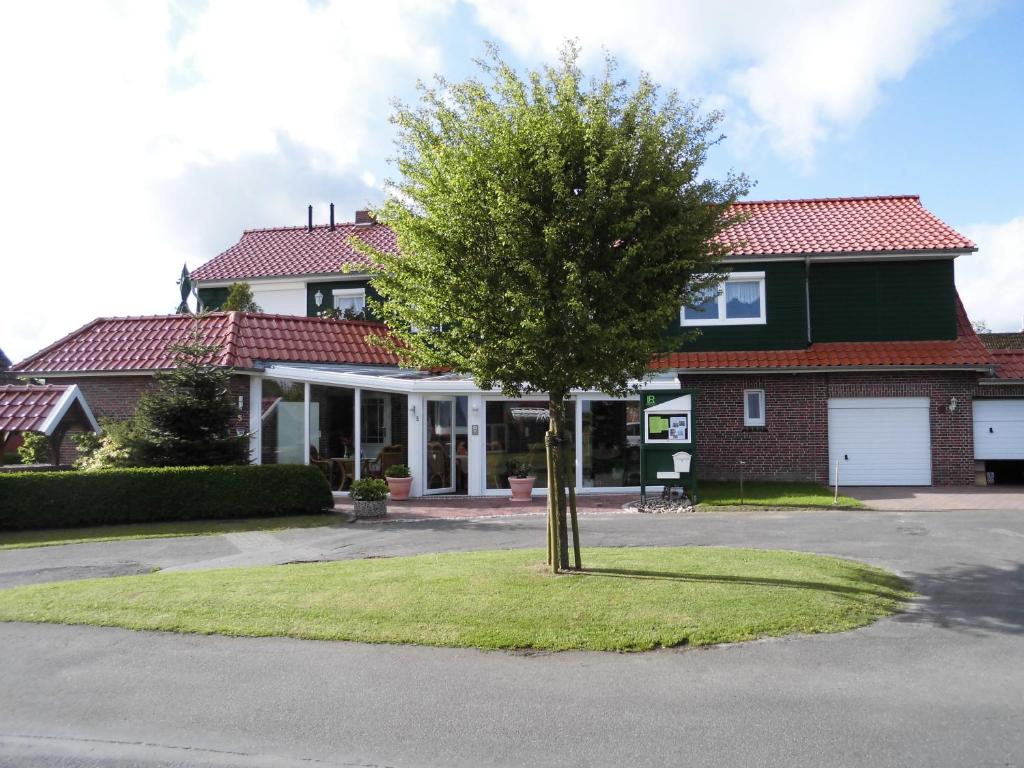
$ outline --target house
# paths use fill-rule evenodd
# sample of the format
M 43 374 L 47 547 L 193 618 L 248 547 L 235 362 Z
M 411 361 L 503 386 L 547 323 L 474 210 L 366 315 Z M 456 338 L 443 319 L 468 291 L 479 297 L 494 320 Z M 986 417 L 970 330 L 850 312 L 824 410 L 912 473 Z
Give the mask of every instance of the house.
M 85 431 L 99 432 L 99 426 L 80 389 L 74 385 L 54 385 L 2 384 L 0 388 L 0 446 L 7 446 L 12 437 L 29 432 L 36 432 L 48 438 L 51 455 L 57 464 L 69 464 L 75 453 L 74 446 L 66 439 L 73 434 Z
M 1011 410 L 1024 401 L 1024 382 L 1013 361 L 988 349 L 971 327 L 955 290 L 953 260 L 974 252 L 975 245 L 926 210 L 915 195 L 737 203 L 744 220 L 720 235 L 729 250 L 726 281 L 693 307 L 680 307 L 677 349 L 652 361 L 652 376 L 639 387 L 694 389 L 699 473 L 708 478 L 750 477 L 841 482 L 845 485 L 966 485 L 985 477 L 985 451 L 976 452 L 977 424 L 984 424 L 989 402 Z M 511 464 L 529 462 L 544 486 L 543 435 L 548 417 L 542 394 L 512 401 L 460 375 L 404 370 L 363 337 L 387 332 L 379 322 L 314 318 L 327 306 L 359 313 L 374 290 L 367 260 L 350 242 L 357 237 L 380 249 L 396 249 L 395 234 L 360 211 L 352 222 L 313 226 L 311 211 L 305 227 L 247 230 L 238 243 L 191 273 L 204 307 L 216 308 L 232 282 L 246 280 L 267 315 L 219 313 L 201 321 L 223 345 L 223 363 L 234 367 L 254 462 L 318 462 L 337 487 L 401 461 L 413 469 L 413 494 L 506 495 Z M 15 367 L 44 379 L 101 380 L 108 393 L 121 376 L 134 379 L 134 392 L 159 365 L 170 365 L 163 350 L 174 335 L 166 330 L 191 319 L 176 317 L 99 320 Z M 628 491 L 639 483 L 639 399 L 615 399 L 598 392 L 575 392 L 569 410 L 579 492 Z M 1003 461 L 1024 460 L 1024 440 L 1016 440 L 1000 454 Z M 102 404 L 105 394 L 89 392 L 90 401 Z M 130 405 L 129 391 L 118 402 Z

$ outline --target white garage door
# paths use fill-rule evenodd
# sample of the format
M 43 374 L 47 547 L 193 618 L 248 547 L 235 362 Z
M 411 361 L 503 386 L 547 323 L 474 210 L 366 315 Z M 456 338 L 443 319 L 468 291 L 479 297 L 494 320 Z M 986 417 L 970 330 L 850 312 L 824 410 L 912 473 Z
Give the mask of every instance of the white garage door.
M 931 448 L 928 398 L 835 398 L 828 401 L 829 473 L 831 483 L 835 482 L 837 459 L 839 466 L 839 482 L 843 485 L 931 485 Z
M 1024 400 L 975 400 L 973 405 L 974 409 L 974 446 L 976 459 L 1024 459 Z

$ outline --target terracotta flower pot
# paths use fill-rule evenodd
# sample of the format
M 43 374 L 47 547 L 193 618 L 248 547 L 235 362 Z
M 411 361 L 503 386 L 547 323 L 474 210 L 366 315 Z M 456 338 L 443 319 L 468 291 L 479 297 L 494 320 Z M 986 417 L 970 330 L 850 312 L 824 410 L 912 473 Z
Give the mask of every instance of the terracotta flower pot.
M 512 492 L 511 501 L 530 501 L 532 497 L 532 490 L 536 477 L 530 476 L 523 478 L 509 477 L 508 480 L 510 488 Z
M 385 477 L 388 484 L 391 498 L 393 500 L 408 500 L 413 477 Z

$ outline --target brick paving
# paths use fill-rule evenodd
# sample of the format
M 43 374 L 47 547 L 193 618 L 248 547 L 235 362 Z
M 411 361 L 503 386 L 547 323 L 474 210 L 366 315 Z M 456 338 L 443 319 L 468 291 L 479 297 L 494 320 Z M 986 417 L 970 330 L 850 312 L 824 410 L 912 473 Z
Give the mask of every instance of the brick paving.
M 841 493 L 864 501 L 870 508 L 885 511 L 927 511 L 986 510 L 1007 510 L 1024 512 L 1024 486 L 998 486 L 976 487 L 859 487 L 841 488 Z
M 529 502 L 512 502 L 506 497 L 479 497 L 439 496 L 411 499 L 404 501 L 388 501 L 386 518 L 377 522 L 389 522 L 440 519 L 462 519 L 524 515 L 543 515 L 546 511 L 546 496 L 536 496 Z M 577 495 L 577 509 L 580 514 L 607 513 L 622 512 L 624 504 L 640 499 L 637 494 L 581 495 Z M 352 510 L 352 501 L 346 496 L 335 499 L 335 510 L 343 513 Z

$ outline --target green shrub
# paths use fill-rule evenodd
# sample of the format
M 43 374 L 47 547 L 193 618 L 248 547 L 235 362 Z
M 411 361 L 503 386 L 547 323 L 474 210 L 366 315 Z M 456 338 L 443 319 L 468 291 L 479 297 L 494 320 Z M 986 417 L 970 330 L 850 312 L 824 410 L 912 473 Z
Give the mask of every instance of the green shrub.
M 2 464 L 5 465 L 18 465 L 22 464 L 20 455 L 15 451 L 11 452 L 3 453 Z
M 367 478 L 355 481 L 351 484 L 350 495 L 353 500 L 360 501 L 377 501 L 386 499 L 389 489 L 389 487 L 385 480 L 377 478 Z
M 406 478 L 410 476 L 410 471 L 407 465 L 400 464 L 396 464 L 388 467 L 384 473 L 386 477 L 399 478 Z
M 47 464 L 52 463 L 53 459 L 51 453 L 48 439 L 43 434 L 34 432 L 25 432 L 22 437 L 22 445 L 16 450 L 23 464 Z
M 0 475 L 0 529 L 43 528 L 162 521 L 263 517 L 296 514 L 315 514 L 334 505 L 328 482 L 317 467 L 298 465 L 242 466 L 137 468 L 105 470 L 90 472 L 47 472 Z
M 90 432 L 84 433 L 73 438 L 76 443 L 79 455 L 74 464 L 74 468 L 88 471 L 108 469 L 137 467 L 142 464 L 142 432 L 137 419 L 133 418 L 124 421 L 101 420 L 102 433 L 98 435 Z

